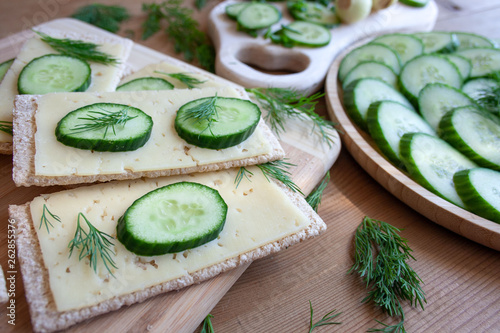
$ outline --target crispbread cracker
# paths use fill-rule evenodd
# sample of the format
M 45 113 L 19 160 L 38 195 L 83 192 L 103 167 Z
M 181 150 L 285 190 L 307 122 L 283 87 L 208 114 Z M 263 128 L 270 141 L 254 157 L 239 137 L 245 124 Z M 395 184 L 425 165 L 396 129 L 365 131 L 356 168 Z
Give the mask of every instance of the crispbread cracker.
M 83 308 L 61 312 L 57 311 L 50 287 L 48 271 L 43 261 L 41 250 L 34 224 L 31 218 L 30 203 L 19 206 L 13 204 L 9 208 L 10 218 L 14 219 L 18 228 L 17 243 L 18 257 L 23 278 L 26 297 L 30 311 L 33 329 L 37 332 L 43 331 L 48 332 L 64 329 L 84 320 L 119 309 L 123 306 L 141 302 L 156 295 L 179 289 L 202 282 L 241 265 L 277 252 L 301 241 L 315 237 L 326 229 L 326 225 L 308 204 L 301 195 L 293 192 L 282 184 L 278 185 L 293 205 L 297 207 L 305 216 L 309 223 L 304 229 L 228 259 L 223 260 L 210 266 L 172 280 L 121 296 L 115 296 L 97 304 Z

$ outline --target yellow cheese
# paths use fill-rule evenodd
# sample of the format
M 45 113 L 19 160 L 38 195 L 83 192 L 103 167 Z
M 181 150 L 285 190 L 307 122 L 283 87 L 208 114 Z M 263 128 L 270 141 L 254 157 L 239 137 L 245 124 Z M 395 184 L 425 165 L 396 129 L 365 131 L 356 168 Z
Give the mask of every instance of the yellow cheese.
M 48 271 L 52 293 L 58 310 L 62 311 L 90 306 L 117 296 L 126 294 L 175 279 L 229 259 L 303 230 L 311 223 L 306 215 L 298 209 L 275 183 L 267 180 L 257 167 L 249 167 L 252 174 L 250 181 L 244 179 L 236 189 L 234 182 L 238 170 L 233 169 L 207 173 L 200 173 L 188 176 L 174 176 L 155 179 L 120 182 L 83 187 L 35 198 L 30 205 L 31 214 L 43 255 L 43 261 Z M 216 188 L 228 205 L 228 212 L 225 226 L 218 238 L 202 246 L 181 253 L 150 257 L 140 257 L 130 252 L 118 241 L 114 240 L 113 250 L 116 254 L 113 258 L 118 268 L 112 270 L 114 277 L 110 275 L 100 260 L 96 273 L 91 269 L 87 257 L 79 263 L 77 251 L 69 259 L 68 244 L 73 237 L 76 229 L 77 215 L 81 212 L 99 230 L 115 237 L 117 220 L 133 202 L 137 198 L 159 187 L 185 180 L 199 183 Z M 54 227 L 50 229 L 50 234 L 43 226 L 39 228 L 44 204 L 51 213 L 60 217 L 61 223 L 51 220 Z
M 67 93 L 47 94 L 38 99 L 38 109 L 36 114 L 35 157 L 35 174 L 46 176 L 61 176 L 107 174 L 119 174 L 129 170 L 136 172 L 185 168 L 229 161 L 271 153 L 273 148 L 259 128 L 247 140 L 236 146 L 220 150 L 205 149 L 188 144 L 178 136 L 174 128 L 175 115 L 179 107 L 191 100 L 203 97 L 214 96 L 217 92 L 218 96 L 243 98 L 244 92 L 228 87 L 223 88 L 185 89 L 175 90 L 126 92 L 90 93 Z M 94 152 L 66 146 L 58 142 L 54 134 L 58 121 L 69 112 L 83 106 L 99 102 L 106 102 L 130 105 L 140 109 L 152 117 L 154 123 L 151 136 L 146 145 L 134 151 L 126 152 Z
M 0 120 L 5 121 L 12 121 L 12 112 L 14 99 L 18 92 L 17 85 L 18 77 L 23 68 L 33 59 L 48 54 L 58 53 L 44 42 L 37 37 L 34 37 L 26 41 L 16 59 L 0 84 Z M 114 91 L 118 80 L 117 78 L 121 75 L 121 70 L 116 66 L 100 64 L 91 62 L 91 84 L 86 91 Z M 107 53 L 116 58 L 122 58 L 124 50 L 124 46 L 120 44 L 116 44 L 102 43 L 99 48 L 100 51 Z M 12 142 L 12 136 L 0 131 L 0 142 Z

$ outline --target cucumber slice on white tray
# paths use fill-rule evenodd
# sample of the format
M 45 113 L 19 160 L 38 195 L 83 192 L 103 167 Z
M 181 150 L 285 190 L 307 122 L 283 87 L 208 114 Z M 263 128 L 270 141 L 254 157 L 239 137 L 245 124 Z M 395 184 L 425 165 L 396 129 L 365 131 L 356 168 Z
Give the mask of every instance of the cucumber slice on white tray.
M 453 32 L 458 39 L 459 43 L 457 50 L 461 50 L 473 48 L 484 47 L 495 47 L 494 43 L 487 38 L 483 36 L 477 34 L 465 32 Z
M 60 120 L 56 128 L 55 133 L 57 140 L 65 145 L 80 149 L 99 151 L 114 151 L 114 152 L 135 150 L 143 146 L 150 139 L 153 123 L 152 118 L 139 109 L 126 105 L 110 103 L 98 103 L 85 106 L 70 112 Z
M 381 80 L 389 84 L 397 89 L 398 85 L 398 77 L 390 67 L 385 64 L 380 62 L 370 61 L 366 61 L 358 64 L 352 69 L 349 72 L 342 83 L 343 88 L 347 86 L 352 82 L 358 79 L 365 78 L 376 78 Z
M 174 85 L 164 79 L 155 77 L 141 77 L 143 78 L 138 78 L 127 82 L 117 87 L 115 91 L 134 91 L 155 90 L 169 90 L 174 89 Z
M 349 71 L 361 62 L 368 61 L 375 61 L 383 63 L 387 65 L 397 74 L 400 72 L 401 66 L 399 57 L 395 51 L 389 47 L 383 44 L 374 43 L 370 43 L 361 46 L 349 52 L 342 60 L 339 66 L 338 77 L 341 82 L 344 80 Z
M 135 201 L 118 220 L 117 229 L 117 238 L 128 250 L 142 256 L 152 256 L 178 252 L 197 247 L 215 239 L 223 229 L 225 223 L 228 207 L 224 200 L 216 190 L 202 184 L 190 182 L 180 182 L 165 186 L 150 192 Z
M 473 168 L 475 169 L 464 170 L 456 173 L 453 178 L 457 192 L 468 209 L 474 213 L 480 216 L 500 224 L 500 172 L 491 170 L 486 168 Z
M 476 103 L 467 95 L 460 90 L 445 84 L 439 83 L 432 83 L 425 86 L 421 91 L 418 98 L 418 105 L 419 111 L 423 118 L 436 130 L 437 130 L 442 117 L 449 111 L 457 107 L 472 105 Z
M 283 34 L 295 43 L 295 44 L 303 46 L 318 47 L 328 45 L 330 41 L 331 37 L 330 31 L 322 25 L 304 21 L 296 21 L 291 23 L 283 30 Z
M 418 105 L 418 97 L 421 90 L 429 83 L 444 83 L 458 89 L 462 87 L 462 78 L 457 67 L 451 62 L 443 56 L 435 54 L 424 54 L 414 58 L 405 64 L 400 73 L 400 88 L 403 93 L 414 105 Z
M 457 50 L 457 55 L 463 56 L 471 61 L 472 67 L 470 77 L 473 78 L 482 77 L 491 75 L 495 72 L 500 71 L 500 49 L 490 48 L 474 48 L 458 51 Z
M 269 27 L 278 22 L 281 18 L 281 12 L 274 6 L 270 4 L 262 3 L 251 3 L 246 6 L 238 13 L 237 17 L 237 21 L 239 25 L 245 29 L 252 30 L 256 30 L 265 28 Z
M 440 123 L 438 132 L 440 137 L 449 143 L 459 151 L 480 166 L 500 171 L 500 118 L 486 112 L 476 107 L 469 106 L 457 108 L 447 113 L 442 119 Z
M 470 61 L 468 59 L 458 55 L 454 53 L 450 54 L 445 54 L 444 56 L 454 64 L 456 65 L 464 81 L 465 80 L 470 76 L 470 74 L 472 69 L 472 65 Z
M 400 143 L 400 155 L 403 162 L 411 177 L 418 183 L 430 191 L 459 206 L 464 208 L 464 204 L 458 195 L 453 182 L 453 176 L 457 171 L 472 169 L 478 166 L 443 140 L 437 137 L 422 133 L 407 133 L 402 136 Z
M 429 32 L 414 33 L 414 35 L 422 40 L 424 44 L 424 53 L 448 53 L 455 52 L 459 45 L 459 41 L 456 35 L 452 33 L 446 32 L 434 31 Z
M 198 99 L 187 103 L 180 107 L 177 113 L 174 124 L 176 130 L 179 136 L 189 143 L 203 148 L 216 149 L 221 149 L 234 146 L 246 140 L 254 131 L 260 121 L 261 111 L 257 105 L 248 100 L 232 98 L 219 97 L 215 96 Z M 211 115 L 212 121 L 203 113 L 208 111 Z
M 339 19 L 335 12 L 334 7 L 328 7 L 324 5 L 317 2 L 303 1 L 287 1 L 287 7 L 290 14 L 294 19 L 323 25 L 328 28 L 331 28 L 341 23 Z
M 367 113 L 367 124 L 370 135 L 376 144 L 387 158 L 397 166 L 401 168 L 402 164 L 399 155 L 399 146 L 401 137 L 406 133 L 417 132 L 421 132 L 436 136 L 436 133 L 422 117 L 413 110 L 397 102 L 391 101 L 374 102 L 370 106 Z
M 225 11 L 229 18 L 236 20 L 239 14 L 244 8 L 250 4 L 249 2 L 241 2 L 237 3 L 231 4 L 225 7 Z
M 373 42 L 382 44 L 386 45 L 390 47 L 397 52 L 400 58 L 401 64 L 404 64 L 411 59 L 423 53 L 424 49 L 424 45 L 421 39 L 413 35 L 397 33 L 387 34 L 381 36 L 374 39 Z
M 21 71 L 18 78 L 18 90 L 20 94 L 29 94 L 33 95 L 44 94 L 54 92 L 79 92 L 84 91 L 89 87 L 91 80 L 91 69 L 88 63 L 80 59 L 70 56 L 54 54 L 49 54 L 34 59 L 27 64 Z
M 390 100 L 398 102 L 413 110 L 413 107 L 405 97 L 398 91 L 388 84 L 378 79 L 370 78 L 365 78 L 354 81 L 344 89 L 343 99 L 345 108 L 347 112 L 353 121 L 364 130 L 367 130 L 366 116 L 369 106 L 375 102 L 385 100 Z

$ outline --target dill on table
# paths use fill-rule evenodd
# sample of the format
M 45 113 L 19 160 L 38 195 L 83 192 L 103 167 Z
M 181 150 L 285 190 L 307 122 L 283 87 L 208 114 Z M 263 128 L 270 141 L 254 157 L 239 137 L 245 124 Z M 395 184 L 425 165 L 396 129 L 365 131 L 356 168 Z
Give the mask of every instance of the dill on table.
M 130 16 L 127 9 L 125 7 L 117 5 L 107 5 L 95 3 L 77 9 L 75 13 L 70 16 L 72 17 L 111 32 L 116 33 L 120 29 L 120 25 L 123 21 L 127 20 Z
M 330 179 L 330 175 L 329 170 L 325 175 L 321 182 L 306 198 L 306 200 L 311 207 L 316 211 L 317 211 L 322 199 L 323 193 Z
M 313 309 L 311 301 L 309 301 L 310 313 L 309 329 L 309 333 L 312 333 L 315 328 L 323 326 L 332 325 L 339 325 L 343 323 L 338 322 L 330 321 L 338 316 L 342 313 L 335 313 L 336 311 L 335 309 L 329 312 L 323 316 L 320 320 L 315 323 L 313 323 Z

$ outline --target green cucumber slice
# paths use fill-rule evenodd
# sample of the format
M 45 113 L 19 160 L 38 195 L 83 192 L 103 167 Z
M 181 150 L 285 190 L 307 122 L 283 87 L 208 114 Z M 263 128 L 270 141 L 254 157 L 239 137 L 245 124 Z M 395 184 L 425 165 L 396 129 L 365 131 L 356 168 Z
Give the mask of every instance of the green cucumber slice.
M 217 238 L 224 226 L 228 208 L 226 203 L 217 190 L 198 183 L 188 182 L 180 182 L 165 186 L 150 192 L 135 201 L 118 220 L 117 229 L 117 238 L 129 251 L 142 256 L 152 256 L 178 252 L 197 247 Z
M 411 59 L 423 53 L 424 49 L 424 45 L 421 39 L 413 35 L 397 33 L 388 34 L 375 38 L 373 42 L 382 44 L 386 45 L 390 47 L 395 51 L 396 51 L 403 65 Z
M 231 4 L 225 7 L 225 11 L 229 18 L 236 20 L 239 14 L 245 7 L 249 5 L 249 3 L 247 2 L 241 2 L 237 3 Z
M 456 35 L 452 33 L 446 32 L 434 31 L 429 32 L 414 33 L 414 35 L 422 40 L 424 44 L 424 53 L 451 53 L 456 51 L 460 43 Z
M 339 66 L 338 77 L 341 82 L 342 82 L 349 71 L 361 62 L 368 61 L 375 61 L 383 63 L 391 67 L 396 74 L 399 74 L 401 66 L 399 57 L 395 51 L 386 45 L 377 43 L 369 43 L 354 49 L 347 54 L 342 60 Z
M 55 132 L 57 140 L 65 145 L 80 149 L 99 151 L 110 151 L 114 152 L 129 151 L 135 150 L 143 146 L 149 139 L 152 131 L 153 121 L 151 117 L 138 109 L 127 105 L 108 103 L 96 103 L 79 108 L 69 113 L 58 122 Z
M 444 57 L 436 54 L 424 54 L 414 58 L 405 64 L 400 73 L 400 85 L 402 93 L 416 106 L 418 103 L 418 97 L 421 90 L 429 83 L 443 83 L 458 89 L 462 87 L 462 78 L 458 69 L 454 64 Z
M 462 91 L 470 97 L 475 100 L 483 96 L 494 89 L 499 87 L 499 83 L 497 80 L 489 78 L 479 78 L 475 79 L 469 80 L 462 86 Z
M 349 72 L 342 83 L 342 85 L 344 88 L 354 81 L 359 79 L 366 78 L 376 78 L 381 80 L 391 85 L 396 89 L 398 88 L 398 77 L 390 67 L 383 63 L 372 61 L 366 61 L 358 64 L 352 69 Z
M 180 107 L 175 118 L 175 128 L 179 136 L 189 143 L 203 148 L 216 149 L 221 149 L 234 146 L 246 140 L 255 130 L 259 122 L 261 115 L 261 111 L 257 105 L 248 100 L 233 98 L 227 98 L 214 96 L 198 99 L 187 103 Z M 205 118 L 195 116 L 202 110 L 206 110 L 211 108 L 215 108 L 213 119 L 209 127 L 209 121 Z
M 402 3 L 413 7 L 424 7 L 430 1 L 428 0 L 398 0 Z
M 422 133 L 407 133 L 402 136 L 400 143 L 400 153 L 401 159 L 411 177 L 418 183 L 430 191 L 443 198 L 463 208 L 464 205 L 457 193 L 453 181 L 453 176 L 456 172 L 477 167 L 478 166 L 443 140 L 437 137 Z
M 445 84 L 439 83 L 432 83 L 425 86 L 421 91 L 418 98 L 418 105 L 419 111 L 422 116 L 430 125 L 433 129 L 437 130 L 442 117 L 449 111 L 458 107 L 471 105 L 475 105 L 475 102 L 468 96 L 460 90 Z
M 331 37 L 330 31 L 328 29 L 321 25 L 304 21 L 296 21 L 291 23 L 283 30 L 283 34 L 296 44 L 298 45 L 314 47 L 319 47 L 324 46 L 329 44 Z
M 463 80 L 466 80 L 470 75 L 472 69 L 472 65 L 470 61 L 467 59 L 463 57 L 453 53 L 454 54 L 445 54 L 444 56 L 450 61 L 458 68 Z
M 0 83 L 3 79 L 8 70 L 11 66 L 15 59 L 11 59 L 4 62 L 0 63 Z
M 500 223 L 500 172 L 491 170 L 486 168 L 474 168 L 457 172 L 453 178 L 457 193 L 465 204 L 466 208 L 472 212 L 493 222 Z
M 500 171 L 500 118 L 485 112 L 476 107 L 469 106 L 457 108 L 447 113 L 442 119 L 439 125 L 438 135 L 450 144 L 463 154 L 480 166 Z
M 301 0 L 303 1 L 287 1 L 287 7 L 289 12 L 292 17 L 296 20 L 304 21 L 322 25 L 328 28 L 332 28 L 340 24 L 340 20 L 336 14 L 333 6 L 329 7 L 317 2 L 313 2 L 307 1 Z
M 34 59 L 27 64 L 21 71 L 18 78 L 18 90 L 20 94 L 30 94 L 34 95 L 55 92 L 79 92 L 84 91 L 89 87 L 91 80 L 91 69 L 88 63 L 80 59 L 70 56 L 54 54 L 49 54 Z
M 145 77 L 141 78 L 138 78 L 125 83 L 117 87 L 115 91 L 134 91 L 155 90 L 169 90 L 174 89 L 174 85 L 164 79 L 155 77 Z
M 399 145 L 401 137 L 406 133 L 417 132 L 426 133 L 435 136 L 435 132 L 424 119 L 413 110 L 402 104 L 392 101 L 379 101 L 371 104 L 367 112 L 367 124 L 370 135 L 383 154 L 393 163 L 400 168 L 402 165 L 399 155 Z
M 462 50 L 471 48 L 486 47 L 495 47 L 494 43 L 487 38 L 483 36 L 477 34 L 465 32 L 453 32 L 459 40 L 459 45 L 457 50 Z
M 470 60 L 472 65 L 471 73 L 469 78 L 474 78 L 487 76 L 492 75 L 496 72 L 500 71 L 500 49 L 490 48 L 486 48 L 476 48 L 468 49 L 457 51 L 457 54 L 466 58 Z
M 375 102 L 385 100 L 390 100 L 398 102 L 412 109 L 414 108 L 405 97 L 398 91 L 388 84 L 378 79 L 372 78 L 365 78 L 354 81 L 344 89 L 343 100 L 346 111 L 354 122 L 362 129 L 367 130 L 366 118 L 366 114 L 370 105 Z
M 237 21 L 239 25 L 245 29 L 252 30 L 256 30 L 260 29 L 267 28 L 278 22 L 281 18 L 281 12 L 274 6 L 269 4 L 263 3 L 250 3 L 245 7 L 241 10 L 237 17 Z

